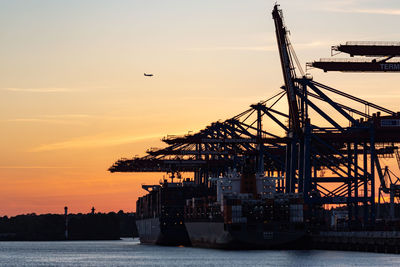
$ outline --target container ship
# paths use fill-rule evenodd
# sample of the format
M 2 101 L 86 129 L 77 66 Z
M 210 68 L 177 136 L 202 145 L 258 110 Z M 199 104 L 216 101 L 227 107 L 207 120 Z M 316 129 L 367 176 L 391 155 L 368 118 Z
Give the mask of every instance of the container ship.
M 137 218 L 136 222 L 141 242 L 163 245 L 176 245 L 230 249 L 263 249 L 296 248 L 300 247 L 305 237 L 305 230 L 303 218 L 303 199 L 297 194 L 289 194 L 283 193 L 283 177 L 268 177 L 261 173 L 254 172 L 252 167 L 245 167 L 239 172 L 235 169 L 229 170 L 221 177 L 208 179 L 208 187 L 197 185 L 188 178 L 180 183 L 164 181 L 158 185 L 142 185 L 149 193 L 137 200 Z
M 170 246 L 191 246 L 190 240 L 184 224 L 184 207 L 187 199 L 196 196 L 203 196 L 210 190 L 203 186 L 197 185 L 189 179 L 186 179 L 181 182 L 175 183 L 164 180 L 157 185 L 141 185 L 149 193 L 137 199 L 136 208 L 136 223 L 141 244 L 145 243 Z
M 261 173 L 256 173 L 246 170 L 239 172 L 233 170 L 227 172 L 224 176 L 209 179 L 216 187 L 216 195 L 200 198 L 187 199 L 185 207 L 185 224 L 192 245 L 198 247 L 205 247 L 227 249 L 263 249 L 300 248 L 305 239 L 305 230 L 303 218 L 303 199 L 297 194 L 287 194 L 280 192 L 283 188 L 278 187 L 283 178 L 265 176 Z

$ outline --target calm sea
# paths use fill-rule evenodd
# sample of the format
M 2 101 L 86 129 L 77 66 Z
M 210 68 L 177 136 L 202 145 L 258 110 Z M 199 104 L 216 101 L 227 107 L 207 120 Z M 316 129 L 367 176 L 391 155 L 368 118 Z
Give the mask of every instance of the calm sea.
M 148 245 L 142 245 L 136 240 L 124 239 L 120 241 L 80 241 L 58 242 L 0 242 L 0 266 L 7 266 L 203 266 L 320 266 L 400 266 L 400 255 L 355 252 L 327 251 L 229 251 L 181 247 L 164 247 Z

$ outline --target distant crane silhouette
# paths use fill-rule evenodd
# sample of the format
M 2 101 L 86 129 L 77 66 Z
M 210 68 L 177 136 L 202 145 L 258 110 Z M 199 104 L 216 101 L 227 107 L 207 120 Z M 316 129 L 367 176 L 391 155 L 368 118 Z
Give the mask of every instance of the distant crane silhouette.
M 152 77 L 154 75 L 152 74 L 148 74 L 144 73 L 144 76 L 148 77 Z

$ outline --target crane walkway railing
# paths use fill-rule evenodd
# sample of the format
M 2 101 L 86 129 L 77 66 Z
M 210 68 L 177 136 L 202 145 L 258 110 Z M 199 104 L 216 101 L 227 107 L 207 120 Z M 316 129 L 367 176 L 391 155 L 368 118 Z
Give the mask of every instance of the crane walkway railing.
M 348 41 L 344 44 L 350 46 L 400 46 L 400 42 L 394 41 Z

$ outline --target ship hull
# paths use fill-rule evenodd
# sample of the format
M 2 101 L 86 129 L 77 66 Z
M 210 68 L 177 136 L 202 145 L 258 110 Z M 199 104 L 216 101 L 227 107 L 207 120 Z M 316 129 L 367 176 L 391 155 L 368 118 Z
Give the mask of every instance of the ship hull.
M 160 225 L 159 218 L 148 218 L 150 219 L 146 219 L 136 220 L 136 224 L 138 231 L 140 242 L 143 243 L 156 244 L 161 232 L 160 229 Z
M 301 230 L 285 231 L 267 231 L 259 230 L 260 227 L 256 225 L 251 226 L 244 224 L 227 225 L 222 222 L 186 222 L 186 226 L 192 245 L 196 247 L 201 247 L 225 249 L 304 249 L 306 244 L 305 235 L 305 231 Z
M 144 244 L 152 244 L 168 246 L 189 246 L 191 245 L 189 237 L 184 224 L 171 225 L 167 226 L 162 226 L 160 223 L 160 219 L 156 217 L 157 218 L 152 218 L 142 219 L 136 220 L 136 223 L 139 235 L 140 242 Z

